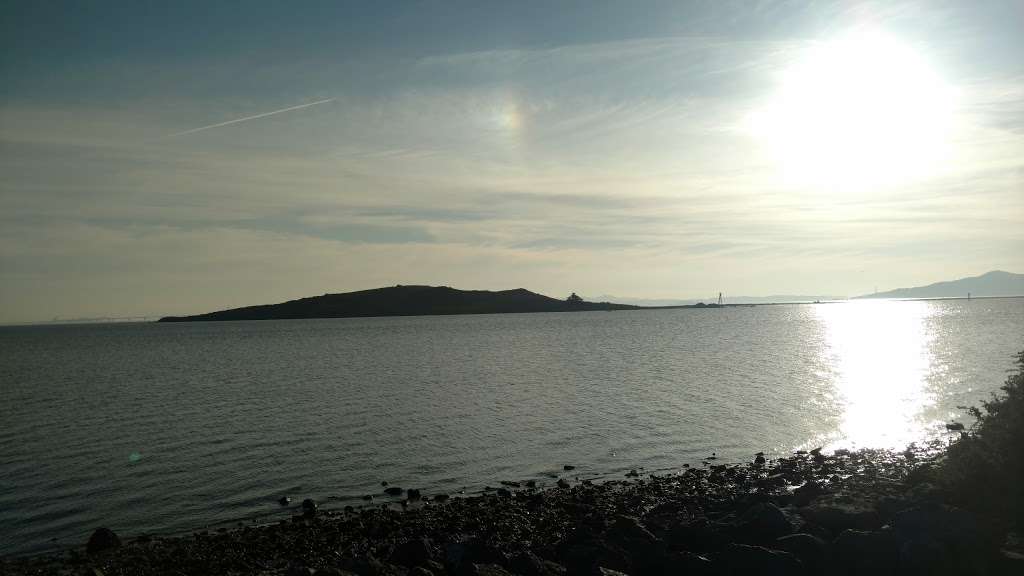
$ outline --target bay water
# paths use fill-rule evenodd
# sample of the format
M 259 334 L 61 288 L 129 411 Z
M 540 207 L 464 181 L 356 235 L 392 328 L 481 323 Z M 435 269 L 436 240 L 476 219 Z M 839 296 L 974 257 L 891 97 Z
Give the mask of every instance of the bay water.
M 664 474 L 715 454 L 721 462 L 749 461 L 760 450 L 772 458 L 804 447 L 893 447 L 944 437 L 950 419 L 969 423 L 961 406 L 980 403 L 1004 382 L 1015 352 L 1024 348 L 1024 298 L 930 301 L 874 301 L 702 309 L 164 324 L 128 323 L 0 327 L 0 555 L 27 554 L 81 545 L 96 526 L 108 526 L 123 535 L 170 534 L 284 519 L 296 511 L 276 502 L 283 496 L 314 499 L 327 509 L 387 502 L 381 481 L 434 494 L 473 494 L 506 479 L 552 485 L 557 478 L 612 478 L 635 468 Z

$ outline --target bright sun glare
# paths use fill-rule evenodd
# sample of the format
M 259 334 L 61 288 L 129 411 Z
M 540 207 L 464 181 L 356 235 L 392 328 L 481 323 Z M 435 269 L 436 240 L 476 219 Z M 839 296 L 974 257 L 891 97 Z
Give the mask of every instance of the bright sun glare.
M 786 180 L 820 189 L 839 191 L 862 190 L 899 184 L 936 174 L 940 171 L 947 152 L 952 118 L 953 92 L 912 47 L 896 38 L 879 31 L 861 30 L 812 47 L 784 72 L 779 90 L 753 118 L 754 131 L 778 161 Z

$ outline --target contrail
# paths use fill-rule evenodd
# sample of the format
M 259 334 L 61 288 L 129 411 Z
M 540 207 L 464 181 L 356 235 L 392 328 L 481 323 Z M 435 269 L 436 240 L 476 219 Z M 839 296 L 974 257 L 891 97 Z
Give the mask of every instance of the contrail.
M 162 138 L 171 138 L 185 135 L 246 121 L 265 117 L 273 115 L 314 106 L 330 102 L 335 100 L 335 98 L 330 98 L 322 100 L 294 106 L 259 114 L 231 120 L 210 125 L 195 128 L 167 135 Z

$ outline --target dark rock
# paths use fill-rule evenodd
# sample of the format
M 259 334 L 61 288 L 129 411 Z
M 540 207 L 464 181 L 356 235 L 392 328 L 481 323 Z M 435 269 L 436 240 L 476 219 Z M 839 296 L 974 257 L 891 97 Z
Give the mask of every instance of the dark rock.
M 805 506 L 811 503 L 820 495 L 824 494 L 824 490 L 819 483 L 812 480 L 809 480 L 802 486 L 793 491 L 793 503 L 797 506 Z
M 314 500 L 308 498 L 303 500 L 301 506 L 303 510 L 303 515 L 308 518 L 313 518 L 317 513 L 318 507 Z
M 761 543 L 769 542 L 793 532 L 793 525 L 780 508 L 769 502 L 762 502 L 751 507 L 742 515 L 737 523 L 738 533 L 743 535 L 744 539 L 752 542 Z
M 564 465 L 563 468 L 564 471 L 571 471 L 575 469 L 576 467 L 572 465 Z
M 512 494 L 508 489 L 504 488 L 498 488 L 496 491 L 497 496 L 501 497 L 502 498 L 509 498 L 513 495 Z
M 373 498 L 373 496 L 371 495 L 363 495 L 362 498 L 365 501 L 371 501 Z
M 632 469 L 624 475 L 627 477 L 637 477 L 640 475 L 639 474 L 636 469 Z
M 509 567 L 513 573 L 522 576 L 545 576 L 546 572 L 543 560 L 531 551 L 526 551 L 515 555 L 511 558 Z
M 971 572 L 961 572 L 955 569 L 954 559 L 945 547 L 933 540 L 919 538 L 903 542 L 899 550 L 899 574 L 927 576 L 951 576 L 962 573 L 967 574 Z
M 387 563 L 383 563 L 372 556 L 360 556 L 342 560 L 339 567 L 345 571 L 354 573 L 360 576 L 406 576 L 406 569 Z
M 391 486 L 393 487 L 387 487 L 384 491 L 385 494 L 392 496 L 396 496 L 400 495 L 404 492 L 403 488 Z
M 438 502 L 444 502 L 448 500 L 450 495 L 446 494 L 438 494 L 433 497 L 434 500 Z
M 314 574 L 313 570 L 303 565 L 299 564 L 291 564 L 285 572 L 285 576 L 310 576 Z
M 899 548 L 900 543 L 893 533 L 886 531 L 873 531 L 845 530 L 836 539 L 833 545 L 833 564 L 835 573 L 851 576 L 872 576 L 893 575 L 898 573 Z
M 628 554 L 620 548 L 608 542 L 596 540 L 572 545 L 565 549 L 560 557 L 566 568 L 568 576 L 593 576 L 600 566 L 628 574 L 633 573 L 633 565 Z
M 514 488 L 518 488 L 522 485 L 518 482 L 514 481 L 501 481 L 502 485 Z
M 719 572 L 713 562 L 706 557 L 690 552 L 671 552 L 661 558 L 660 566 L 651 573 L 667 576 L 679 574 L 689 576 L 718 576 Z
M 874 507 L 873 502 L 858 500 L 841 501 L 837 499 L 819 499 L 812 504 L 802 509 L 799 513 L 808 521 L 828 529 L 834 534 L 838 534 L 847 529 L 862 530 L 871 530 L 879 528 L 882 524 L 881 517 Z
M 820 538 L 810 534 L 799 533 L 784 536 L 776 540 L 771 548 L 787 552 L 801 561 L 808 573 L 815 574 L 823 572 L 828 562 L 829 544 Z
M 755 457 L 754 461 L 754 465 L 757 466 L 763 466 L 766 462 L 766 460 L 763 453 L 758 453 Z
M 560 488 L 569 488 L 569 482 L 564 479 L 559 479 L 556 484 Z
M 291 498 L 286 496 L 282 496 L 278 501 L 278 503 L 282 506 L 286 506 L 290 504 L 291 502 Z
M 406 493 L 408 500 L 413 501 L 420 500 L 422 496 L 420 489 L 408 489 Z
M 386 481 L 382 481 L 381 484 L 382 487 L 386 487 L 388 486 L 388 482 Z
M 900 538 L 911 543 L 901 552 L 916 566 L 930 567 L 929 551 L 937 548 L 948 551 L 951 555 L 949 560 L 941 565 L 951 564 L 955 573 L 978 573 L 978 567 L 986 568 L 981 573 L 986 572 L 989 565 L 994 562 L 1001 535 L 988 523 L 982 521 L 970 512 L 933 502 L 896 513 L 890 523 Z
M 120 539 L 111 529 L 102 527 L 95 530 L 90 537 L 86 546 L 86 552 L 89 554 L 95 554 L 118 548 L 122 545 Z
M 424 538 L 420 538 L 407 541 L 397 546 L 393 551 L 389 558 L 389 562 L 409 567 L 424 565 L 434 557 L 434 551 L 429 541 Z
M 720 561 L 723 566 L 725 574 L 740 576 L 758 575 L 769 576 L 790 576 L 803 573 L 803 568 L 799 560 L 788 552 L 772 550 L 762 547 L 734 543 L 729 545 L 722 554 Z
M 524 485 L 528 488 L 536 488 L 537 484 L 535 480 L 528 480 Z
M 511 576 L 513 575 L 499 565 L 495 564 L 471 564 L 470 569 L 466 572 L 466 576 Z

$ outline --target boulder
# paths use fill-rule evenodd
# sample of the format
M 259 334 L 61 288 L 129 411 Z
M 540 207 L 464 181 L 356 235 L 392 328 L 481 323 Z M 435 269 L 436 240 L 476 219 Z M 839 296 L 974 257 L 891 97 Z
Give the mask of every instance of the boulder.
M 512 574 L 499 565 L 495 564 L 471 564 L 470 569 L 466 572 L 466 576 L 512 576 Z
M 434 554 L 433 549 L 429 541 L 424 538 L 410 540 L 398 545 L 392 552 L 389 558 L 389 562 L 409 567 L 425 565 L 428 562 L 433 559 Z
M 833 543 L 833 573 L 849 576 L 876 576 L 893 575 L 898 574 L 899 548 L 901 543 L 891 531 L 864 531 L 848 529 L 840 534 Z
M 509 566 L 512 572 L 521 576 L 545 576 L 546 570 L 543 560 L 531 551 L 525 551 L 515 555 L 510 559 Z
M 89 554 L 96 554 L 120 547 L 121 541 L 119 537 L 111 530 L 105 527 L 100 527 L 95 530 L 88 540 L 85 551 Z
M 559 479 L 556 484 L 560 488 L 569 488 L 569 483 L 564 479 Z
M 408 489 L 406 493 L 408 500 L 413 501 L 421 499 L 422 495 L 420 489 Z
M 390 496 L 397 496 L 401 495 L 404 491 L 401 487 L 391 486 L 384 489 L 384 493 Z
M 827 564 L 829 552 L 829 544 L 820 538 L 810 534 L 800 533 L 779 537 L 770 548 L 787 552 L 801 561 L 808 573 L 815 574 L 823 572 Z
M 793 525 L 780 508 L 770 502 L 762 502 L 752 506 L 740 517 L 736 524 L 737 532 L 746 540 L 758 543 L 772 541 L 793 532 Z
M 793 505 L 800 507 L 806 506 L 823 494 L 824 490 L 820 483 L 814 480 L 810 480 L 793 490 Z
M 834 535 L 848 529 L 867 531 L 879 528 L 882 524 L 881 516 L 874 507 L 874 503 L 865 500 L 853 499 L 840 500 L 838 497 L 818 500 L 801 510 L 800 513 L 807 521 L 829 529 Z
M 310 518 L 314 517 L 317 513 L 318 507 L 313 499 L 308 498 L 304 499 L 301 505 L 303 512 L 303 516 Z
M 788 552 L 772 550 L 762 547 L 734 543 L 729 545 L 722 553 L 720 559 L 725 574 L 731 576 L 748 576 L 752 575 L 771 576 L 790 576 L 803 573 L 803 568 L 799 560 Z

